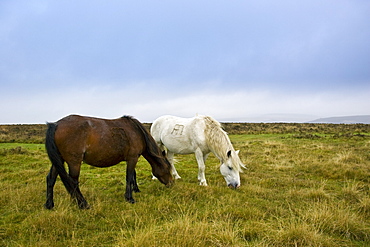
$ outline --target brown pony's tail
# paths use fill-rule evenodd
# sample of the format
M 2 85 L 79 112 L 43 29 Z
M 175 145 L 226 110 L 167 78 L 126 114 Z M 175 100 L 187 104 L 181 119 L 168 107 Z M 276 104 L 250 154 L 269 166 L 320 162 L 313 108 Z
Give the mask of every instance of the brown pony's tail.
M 46 134 L 46 138 L 45 145 L 47 152 L 47 153 L 52 164 L 56 169 L 61 179 L 67 190 L 68 191 L 72 191 L 75 187 L 73 186 L 73 182 L 71 178 L 66 171 L 64 165 L 64 161 L 55 143 L 55 132 L 57 128 L 57 124 L 55 123 L 47 123 L 48 127 Z

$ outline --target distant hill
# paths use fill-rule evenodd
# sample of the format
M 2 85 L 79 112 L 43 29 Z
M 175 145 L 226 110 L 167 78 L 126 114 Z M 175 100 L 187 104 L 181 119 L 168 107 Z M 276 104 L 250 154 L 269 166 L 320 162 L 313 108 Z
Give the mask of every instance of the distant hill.
M 218 121 L 223 122 L 236 122 L 257 123 L 306 123 L 309 121 L 318 117 L 317 115 L 295 114 L 285 114 L 281 113 L 283 114 L 269 114 L 251 115 L 243 117 L 237 117 L 226 119 L 228 118 L 221 118 L 217 119 Z
M 307 122 L 310 123 L 327 123 L 342 124 L 340 123 L 347 124 L 353 124 L 357 123 L 370 124 L 370 115 L 359 115 L 357 116 L 349 116 L 335 117 L 321 118 L 311 121 Z

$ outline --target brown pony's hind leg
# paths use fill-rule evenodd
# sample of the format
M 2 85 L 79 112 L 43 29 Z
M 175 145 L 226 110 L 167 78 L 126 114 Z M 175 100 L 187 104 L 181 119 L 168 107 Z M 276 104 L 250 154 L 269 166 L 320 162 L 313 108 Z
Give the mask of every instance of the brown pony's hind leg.
M 49 173 L 46 178 L 47 188 L 46 199 L 45 208 L 47 209 L 51 209 L 54 207 L 53 194 L 53 190 L 58 174 L 56 168 L 53 166 L 52 166 Z
M 68 191 L 73 199 L 76 199 L 78 205 L 80 209 L 89 209 L 90 207 L 89 205 L 82 194 L 79 188 L 79 178 L 81 163 L 79 163 L 79 164 L 75 166 L 70 166 L 69 164 L 69 175 L 71 179 L 70 180 L 71 185 L 72 185 Z
M 79 188 L 78 181 L 75 181 L 76 186 L 75 189 L 71 195 L 73 199 L 74 198 L 75 198 L 77 202 L 80 209 L 89 209 L 90 207 L 89 205 L 83 196 Z

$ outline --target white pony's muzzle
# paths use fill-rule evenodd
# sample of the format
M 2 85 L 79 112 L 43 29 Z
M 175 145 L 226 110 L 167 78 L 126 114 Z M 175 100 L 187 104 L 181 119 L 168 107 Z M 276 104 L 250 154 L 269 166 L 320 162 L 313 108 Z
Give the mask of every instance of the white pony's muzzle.
M 228 184 L 228 187 L 232 189 L 238 189 L 240 186 L 240 184 L 235 183 L 232 183 Z

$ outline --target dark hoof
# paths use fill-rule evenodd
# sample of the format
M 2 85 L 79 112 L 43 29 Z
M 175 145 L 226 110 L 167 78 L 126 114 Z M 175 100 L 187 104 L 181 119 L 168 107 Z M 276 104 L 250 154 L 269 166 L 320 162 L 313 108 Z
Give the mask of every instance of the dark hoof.
M 136 201 L 132 198 L 128 199 L 126 197 L 126 199 L 129 203 L 134 204 L 135 202 Z
M 137 193 L 141 192 L 140 189 L 136 188 L 138 189 L 134 189 L 134 192 Z
M 80 209 L 90 209 L 90 205 L 87 203 L 83 203 L 78 205 Z
M 44 208 L 49 210 L 53 208 L 54 208 L 54 203 L 45 203 L 44 206 Z

